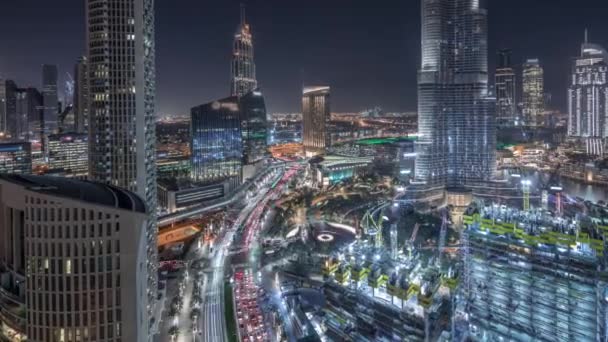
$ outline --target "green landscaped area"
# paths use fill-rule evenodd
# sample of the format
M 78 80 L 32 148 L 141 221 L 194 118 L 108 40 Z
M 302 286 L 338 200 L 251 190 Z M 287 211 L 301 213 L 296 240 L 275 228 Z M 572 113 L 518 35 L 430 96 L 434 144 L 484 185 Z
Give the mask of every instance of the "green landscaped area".
M 235 313 L 233 303 L 233 295 L 232 288 L 228 282 L 225 282 L 224 287 L 224 293 L 225 317 L 228 339 L 229 342 L 238 342 L 238 336 L 236 323 L 235 318 Z
M 393 143 L 401 141 L 413 141 L 417 140 L 417 136 L 413 135 L 409 136 L 398 137 L 384 138 L 374 138 L 357 140 L 355 143 L 359 145 L 379 145 Z

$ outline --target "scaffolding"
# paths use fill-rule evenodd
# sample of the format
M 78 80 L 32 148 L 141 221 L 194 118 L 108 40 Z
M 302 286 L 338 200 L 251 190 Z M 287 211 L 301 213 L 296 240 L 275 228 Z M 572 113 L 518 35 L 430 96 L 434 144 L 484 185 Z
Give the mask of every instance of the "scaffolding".
M 606 294 L 608 276 L 603 252 L 605 247 L 603 240 L 593 239 L 586 233 L 568 234 L 554 230 L 541 233 L 531 233 L 519 228 L 512 222 L 490 223 L 482 218 L 465 216 L 466 226 L 463 241 L 466 253 L 464 282 L 472 337 L 480 341 L 510 340 L 517 341 L 606 341 Z

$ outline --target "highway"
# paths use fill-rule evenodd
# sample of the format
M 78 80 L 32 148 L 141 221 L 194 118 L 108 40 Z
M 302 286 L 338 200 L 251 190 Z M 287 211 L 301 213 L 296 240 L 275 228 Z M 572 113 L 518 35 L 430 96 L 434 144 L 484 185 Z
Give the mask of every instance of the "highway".
M 228 341 L 226 326 L 224 308 L 224 266 L 226 254 L 230 247 L 235 233 L 250 215 L 260 201 L 262 201 L 268 190 L 264 189 L 260 193 L 250 200 L 248 205 L 241 211 L 237 219 L 230 228 L 225 231 L 214 246 L 214 250 L 211 254 L 210 273 L 202 288 L 203 308 L 202 320 L 200 321 L 203 342 Z

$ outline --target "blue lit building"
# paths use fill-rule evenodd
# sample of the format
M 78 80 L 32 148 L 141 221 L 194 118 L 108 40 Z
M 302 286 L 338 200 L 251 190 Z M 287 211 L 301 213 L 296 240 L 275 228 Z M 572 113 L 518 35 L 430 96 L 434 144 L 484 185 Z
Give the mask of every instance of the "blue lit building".
M 241 114 L 238 97 L 234 96 L 202 105 L 191 109 L 191 130 L 192 134 L 191 147 L 192 151 L 191 160 L 192 165 L 191 172 L 191 179 L 196 182 L 203 183 L 219 183 L 229 180 L 233 188 L 240 184 L 242 177 L 242 162 L 243 150 L 241 126 Z
M 241 123 L 243 142 L 243 160 L 245 165 L 255 164 L 263 160 L 267 154 L 267 118 L 265 101 L 262 93 L 259 89 L 248 93 L 240 98 L 240 106 L 242 114 Z

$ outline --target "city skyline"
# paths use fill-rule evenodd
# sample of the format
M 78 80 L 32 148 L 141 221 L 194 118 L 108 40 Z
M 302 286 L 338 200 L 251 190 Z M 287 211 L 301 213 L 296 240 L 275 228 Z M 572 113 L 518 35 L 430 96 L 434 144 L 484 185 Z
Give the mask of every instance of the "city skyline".
M 248 19 L 252 26 L 257 53 L 256 60 L 259 84 L 266 95 L 269 112 L 297 112 L 299 108 L 299 91 L 303 83 L 321 83 L 331 85 L 334 90 L 334 110 L 339 111 L 357 111 L 379 105 L 390 111 L 410 111 L 416 107 L 416 70 L 419 60 L 419 3 L 414 1 L 403 4 L 391 1 L 372 6 L 357 0 L 348 7 L 338 4 L 329 5 L 317 0 L 296 7 L 276 4 L 272 1 L 247 1 Z M 239 20 L 239 1 L 229 1 L 213 6 L 185 0 L 180 6 L 157 2 L 158 14 L 158 115 L 186 115 L 192 106 L 228 95 L 230 69 L 231 37 Z M 608 31 L 602 24 L 601 11 L 593 11 L 603 4 L 598 0 L 586 0 L 584 5 L 563 1 L 537 1 L 533 4 L 519 0 L 508 4 L 490 3 L 489 50 L 490 73 L 495 69 L 495 54 L 500 47 L 513 49 L 513 63 L 518 70 L 525 59 L 539 57 L 545 69 L 547 90 L 553 94 L 553 106 L 565 112 L 567 108 L 567 90 L 571 59 L 577 56 L 584 29 L 589 28 L 590 40 L 606 46 Z M 65 6 L 49 5 L 26 0 L 15 4 L 7 4 L 2 16 L 0 40 L 12 42 L 12 48 L 0 53 L 0 76 L 6 79 L 15 79 L 19 85 L 40 87 L 40 69 L 42 63 L 59 65 L 60 85 L 64 84 L 66 72 L 72 73 L 74 61 L 84 53 L 83 20 L 73 20 L 49 25 L 48 18 L 66 14 L 76 19 L 83 16 L 84 6 L 77 0 L 64 0 Z M 14 34 L 14 19 L 27 14 L 35 20 Z M 201 18 L 195 20 L 191 30 L 183 30 L 180 23 L 196 16 Z M 327 32 L 327 38 L 313 40 L 310 36 Z M 45 54 L 36 53 L 36 49 L 45 49 Z M 310 17 L 318 17 L 311 26 Z M 511 25 L 517 17 L 518 26 Z M 192 41 L 197 42 L 192 50 Z

